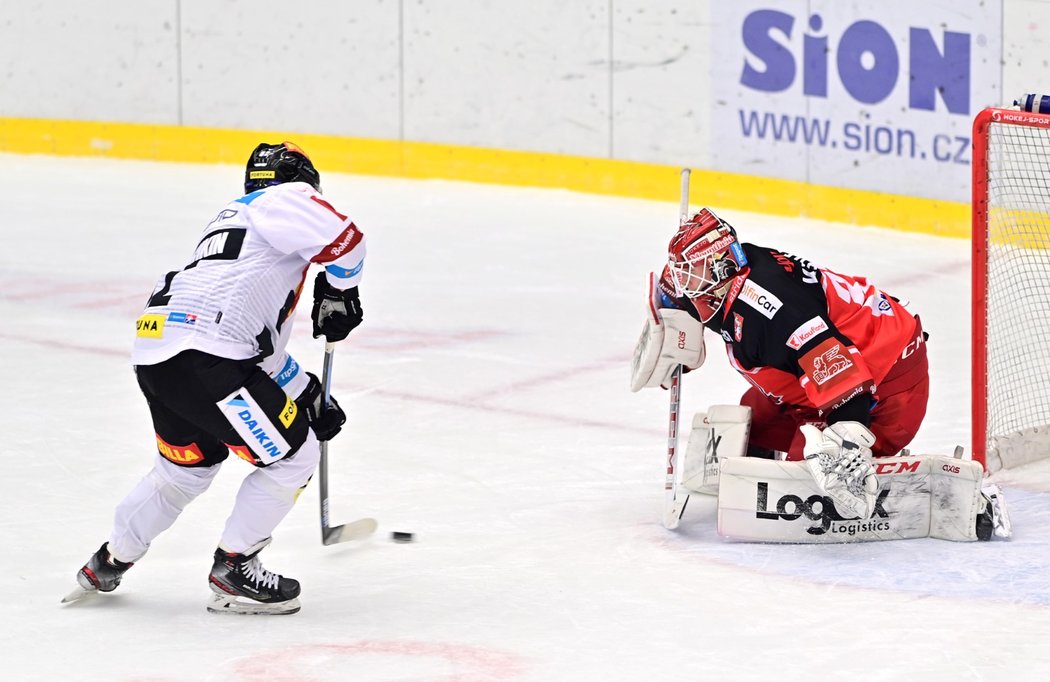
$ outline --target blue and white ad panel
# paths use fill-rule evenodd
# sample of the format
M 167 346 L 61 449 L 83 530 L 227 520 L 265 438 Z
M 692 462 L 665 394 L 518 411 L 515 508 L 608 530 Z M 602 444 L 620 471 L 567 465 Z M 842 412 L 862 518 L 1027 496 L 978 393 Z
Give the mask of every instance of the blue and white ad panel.
M 737 0 L 712 4 L 712 154 L 714 169 L 841 187 L 964 202 L 969 200 L 970 132 L 974 115 L 984 107 L 1003 104 L 1001 54 L 1002 4 L 975 0 Z

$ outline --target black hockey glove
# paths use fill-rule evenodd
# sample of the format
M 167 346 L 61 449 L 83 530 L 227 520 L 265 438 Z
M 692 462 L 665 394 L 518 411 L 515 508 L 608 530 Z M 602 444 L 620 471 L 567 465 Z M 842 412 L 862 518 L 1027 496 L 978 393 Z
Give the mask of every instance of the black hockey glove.
M 356 287 L 344 290 L 337 289 L 329 284 L 326 273 L 322 271 L 317 274 L 313 293 L 314 303 L 312 311 L 313 329 L 313 337 L 317 338 L 323 335 L 329 343 L 344 340 L 352 330 L 363 321 L 363 312 Z
M 307 386 L 296 400 L 298 407 L 305 411 L 309 423 L 319 441 L 328 441 L 338 434 L 346 421 L 346 415 L 333 396 L 329 396 L 329 403 L 326 409 L 322 404 L 323 394 L 322 387 L 319 380 L 314 374 L 307 372 L 309 381 Z

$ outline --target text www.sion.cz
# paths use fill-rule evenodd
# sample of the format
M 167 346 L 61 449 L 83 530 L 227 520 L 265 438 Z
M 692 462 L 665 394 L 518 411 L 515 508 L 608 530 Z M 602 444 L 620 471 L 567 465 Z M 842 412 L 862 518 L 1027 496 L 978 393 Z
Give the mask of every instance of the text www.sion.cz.
M 858 152 L 966 165 L 970 164 L 970 137 L 944 134 L 934 134 L 928 145 L 921 144 L 916 132 L 908 129 L 853 122 L 847 122 L 836 128 L 830 119 L 740 109 L 738 113 L 742 132 L 745 137 L 841 149 Z

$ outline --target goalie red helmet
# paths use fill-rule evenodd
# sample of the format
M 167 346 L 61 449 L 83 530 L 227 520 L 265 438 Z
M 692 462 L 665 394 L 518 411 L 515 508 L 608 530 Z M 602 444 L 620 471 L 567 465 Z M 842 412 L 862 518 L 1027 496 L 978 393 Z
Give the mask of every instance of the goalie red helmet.
M 732 227 L 705 207 L 683 224 L 668 246 L 668 267 L 678 295 L 687 297 L 692 300 L 703 321 L 707 323 L 722 306 L 732 281 L 747 265 L 747 259 Z
M 247 163 L 245 178 L 245 193 L 249 193 L 274 185 L 290 182 L 305 182 L 310 185 L 317 191 L 321 191 L 319 174 L 304 151 L 291 142 L 283 142 L 279 144 L 260 143 L 253 151 Z

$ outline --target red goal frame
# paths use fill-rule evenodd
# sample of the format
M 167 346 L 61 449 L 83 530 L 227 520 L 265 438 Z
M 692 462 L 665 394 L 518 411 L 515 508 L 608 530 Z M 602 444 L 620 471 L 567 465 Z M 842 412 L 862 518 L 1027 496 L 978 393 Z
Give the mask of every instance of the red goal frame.
M 1014 109 L 986 108 L 975 117 L 972 133 L 972 301 L 972 381 L 972 458 L 988 468 L 986 460 L 988 412 L 987 407 L 987 310 L 988 236 L 989 131 L 992 125 L 1014 125 L 1050 129 L 1050 115 L 1026 112 Z

